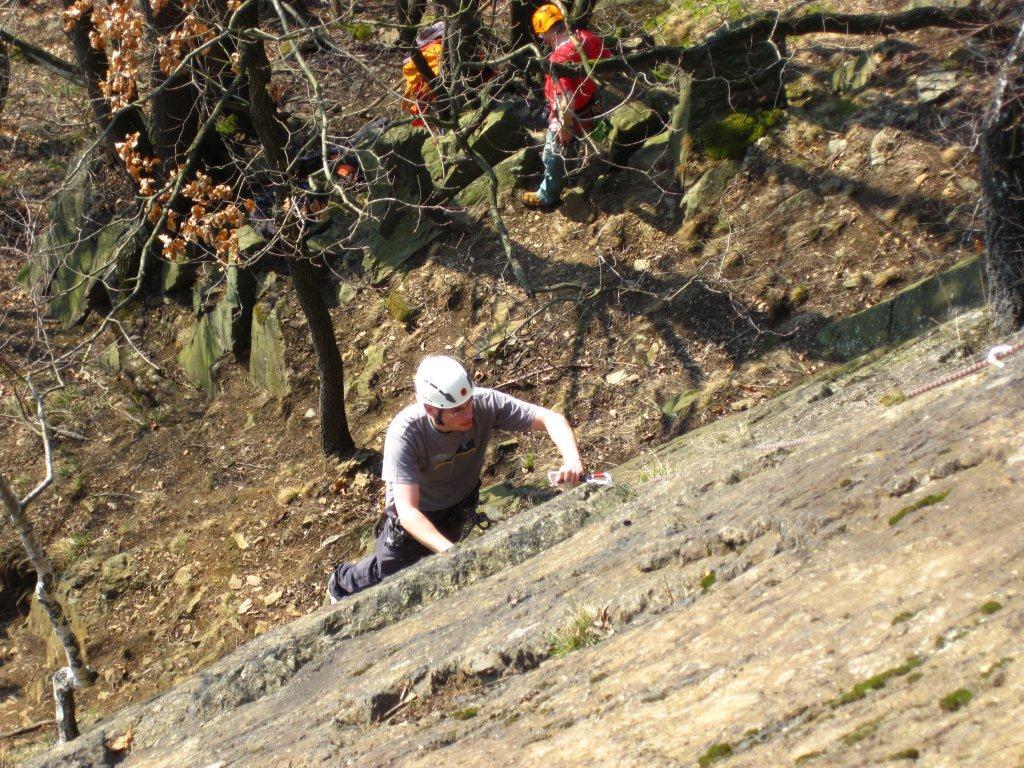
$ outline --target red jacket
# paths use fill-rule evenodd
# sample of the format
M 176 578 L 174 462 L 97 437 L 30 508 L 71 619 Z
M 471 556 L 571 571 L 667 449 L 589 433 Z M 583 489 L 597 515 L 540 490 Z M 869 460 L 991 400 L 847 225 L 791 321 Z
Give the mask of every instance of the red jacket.
M 597 84 L 591 79 L 584 76 L 576 77 L 554 77 L 548 73 L 545 82 L 545 95 L 551 116 L 557 114 L 556 98 L 563 94 L 571 94 L 571 107 L 573 112 L 579 113 L 591 103 L 597 91 Z M 593 61 L 611 56 L 611 52 L 606 49 L 601 37 L 585 29 L 574 31 L 575 38 L 579 41 L 588 60 Z M 579 63 L 582 59 L 571 38 L 550 53 L 549 60 L 552 64 L 566 64 Z

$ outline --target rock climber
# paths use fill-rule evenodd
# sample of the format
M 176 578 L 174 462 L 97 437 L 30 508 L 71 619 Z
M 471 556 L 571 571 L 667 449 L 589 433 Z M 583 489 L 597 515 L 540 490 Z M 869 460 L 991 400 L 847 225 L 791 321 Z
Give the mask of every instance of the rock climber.
M 544 175 L 538 191 L 523 192 L 522 201 L 529 208 L 551 209 L 559 203 L 565 180 L 565 159 L 575 148 L 577 138 L 590 129 L 598 86 L 594 80 L 586 76 L 556 76 L 553 71 L 546 75 L 544 88 L 548 111 L 548 127 L 543 154 Z M 553 4 L 546 4 L 539 7 L 532 16 L 533 30 L 552 51 L 549 57 L 550 64 L 570 64 L 595 61 L 611 56 L 601 37 L 585 29 L 570 31 L 559 8 Z
M 460 362 L 446 356 L 429 356 L 422 360 L 413 379 L 417 403 L 404 408 L 391 422 L 384 441 L 382 479 L 386 482 L 385 516 L 376 538 L 374 552 L 358 562 L 338 564 L 328 580 L 328 594 L 332 603 L 363 590 L 430 554 L 447 552 L 461 536 L 466 520 L 474 514 L 479 500 L 480 476 L 492 430 L 521 431 L 544 428 L 561 455 L 562 465 L 552 480 L 556 483 L 578 483 L 585 474 L 573 429 L 563 415 L 489 388 L 477 387 Z
M 406 87 L 402 102 L 403 106 L 415 117 L 412 126 L 425 126 L 423 118 L 429 110 L 429 106 L 435 95 L 431 90 L 429 81 L 417 66 L 411 55 L 404 60 L 402 69 Z M 445 23 L 443 20 L 418 30 L 415 43 L 434 78 L 439 74 L 443 53 L 443 39 L 445 31 Z

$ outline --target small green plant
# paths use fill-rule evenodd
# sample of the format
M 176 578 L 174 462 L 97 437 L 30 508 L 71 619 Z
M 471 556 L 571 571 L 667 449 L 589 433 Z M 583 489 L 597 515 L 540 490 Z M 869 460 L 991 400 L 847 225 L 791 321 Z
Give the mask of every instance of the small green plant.
M 702 768 L 706 768 L 719 760 L 729 757 L 733 754 L 733 747 L 728 743 L 717 743 L 708 748 L 698 759 L 698 765 Z
M 701 579 L 700 585 L 703 593 L 707 593 L 716 582 L 717 578 L 715 571 L 711 571 Z
M 237 115 L 231 114 L 216 123 L 216 129 L 221 135 L 232 136 L 239 131 Z
M 655 454 L 651 452 L 644 460 L 637 476 L 637 480 L 641 483 L 645 483 L 668 474 L 668 467 L 664 460 Z
M 180 555 L 184 553 L 187 547 L 189 540 L 189 535 L 183 532 L 176 535 L 168 544 L 168 549 L 172 555 Z
M 397 291 L 392 291 L 387 298 L 387 303 L 388 309 L 392 317 L 396 322 L 403 323 L 407 323 L 412 316 L 412 311 L 403 295 Z
M 84 490 L 84 481 L 74 455 L 59 448 L 56 453 L 55 470 L 55 478 L 62 493 L 69 498 L 76 498 Z
M 857 684 L 848 691 L 835 699 L 832 703 L 832 707 L 839 707 L 865 698 L 868 693 L 883 688 L 890 679 L 908 674 L 922 664 L 923 660 L 919 657 L 910 657 L 902 664 L 896 667 L 888 669 Z
M 940 493 L 931 494 L 920 499 L 902 508 L 889 518 L 889 526 L 896 526 L 906 515 L 924 508 L 944 501 L 948 496 L 951 491 L 947 490 Z
M 893 390 L 883 395 L 879 401 L 882 406 L 888 408 L 903 402 L 908 399 L 905 392 L 898 390 Z
M 953 712 L 958 710 L 967 705 L 973 699 L 973 693 L 968 689 L 964 688 L 960 688 L 939 699 L 939 705 L 942 710 L 949 712 Z
M 76 562 L 88 552 L 91 542 L 90 534 L 85 532 L 71 534 L 56 541 L 52 546 L 51 550 L 54 558 L 62 567 L 66 567 Z
M 357 42 L 365 42 L 372 38 L 375 30 L 372 25 L 364 22 L 355 22 L 353 23 L 343 23 L 342 26 Z
M 570 609 L 568 617 L 564 625 L 547 635 L 550 655 L 554 657 L 563 657 L 574 651 L 596 644 L 607 634 L 608 628 L 607 619 L 591 608 L 580 606 L 575 606 Z
M 536 461 L 536 455 L 532 452 L 528 452 L 522 456 L 522 467 L 525 472 L 531 472 L 535 469 Z
M 479 708 L 471 706 L 452 712 L 451 717 L 457 720 L 463 721 L 471 719 L 477 716 Z
M 980 608 L 981 613 L 985 615 L 991 615 L 999 611 L 1003 607 L 1001 603 L 995 600 L 990 600 L 992 601 L 985 602 Z

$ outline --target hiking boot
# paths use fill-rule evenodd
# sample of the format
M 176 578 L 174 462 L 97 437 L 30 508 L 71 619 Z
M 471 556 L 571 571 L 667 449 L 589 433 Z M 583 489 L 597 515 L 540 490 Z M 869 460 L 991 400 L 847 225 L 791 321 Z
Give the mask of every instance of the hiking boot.
M 522 194 L 521 199 L 524 206 L 531 209 L 546 210 L 551 210 L 555 207 L 556 203 L 549 203 L 545 201 L 539 196 L 537 192 L 531 191 L 527 191 Z
M 331 605 L 338 603 L 342 599 L 347 596 L 338 585 L 336 581 L 336 574 L 332 572 L 327 584 L 327 596 Z

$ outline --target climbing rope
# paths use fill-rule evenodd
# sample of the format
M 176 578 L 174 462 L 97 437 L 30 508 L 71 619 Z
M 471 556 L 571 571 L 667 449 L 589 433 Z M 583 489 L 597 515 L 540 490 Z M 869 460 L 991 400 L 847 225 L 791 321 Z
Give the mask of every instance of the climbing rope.
M 1024 339 L 1014 344 L 1000 344 L 992 347 L 984 359 L 938 378 L 907 393 L 905 398 L 908 400 L 940 387 L 971 375 L 985 369 L 990 366 L 997 368 L 1005 367 L 1003 360 L 1024 349 Z M 813 435 L 770 443 L 757 444 L 752 447 L 760 453 L 770 453 L 780 450 L 792 449 L 808 442 Z
M 991 366 L 1001 368 L 1005 366 L 1003 360 L 1024 348 L 1024 339 L 1012 345 L 1003 344 L 992 347 L 985 358 L 975 363 L 940 377 L 907 393 L 906 399 L 911 399 L 927 392 L 971 375 Z

